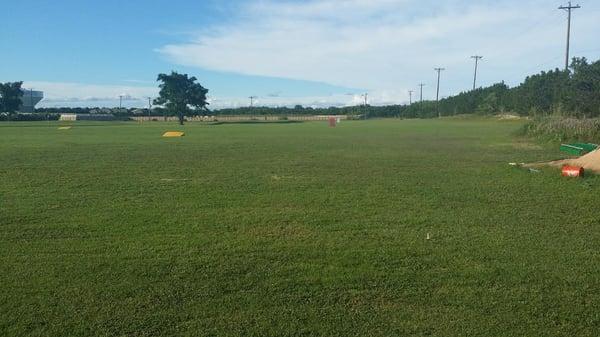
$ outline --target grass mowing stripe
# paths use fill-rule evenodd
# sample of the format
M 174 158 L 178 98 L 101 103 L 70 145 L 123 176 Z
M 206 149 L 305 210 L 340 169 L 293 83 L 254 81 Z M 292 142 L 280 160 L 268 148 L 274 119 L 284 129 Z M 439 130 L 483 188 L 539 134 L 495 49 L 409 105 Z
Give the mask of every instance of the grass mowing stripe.
M 166 123 L 74 123 L 72 130 L 57 130 L 59 123 L 0 123 L 0 336 L 63 336 L 130 335 L 259 336 L 393 336 L 397 335 L 480 336 L 597 336 L 600 323 L 600 238 L 598 205 L 600 178 L 591 176 L 582 180 L 562 179 L 551 169 L 534 174 L 507 166 L 508 162 L 536 161 L 560 156 L 558 149 L 532 144 L 514 135 L 521 122 L 468 119 L 464 120 L 383 120 L 344 122 L 337 128 L 328 128 L 326 123 L 205 125 L 190 123 L 182 127 Z M 162 139 L 162 132 L 179 129 L 187 134 L 182 139 Z

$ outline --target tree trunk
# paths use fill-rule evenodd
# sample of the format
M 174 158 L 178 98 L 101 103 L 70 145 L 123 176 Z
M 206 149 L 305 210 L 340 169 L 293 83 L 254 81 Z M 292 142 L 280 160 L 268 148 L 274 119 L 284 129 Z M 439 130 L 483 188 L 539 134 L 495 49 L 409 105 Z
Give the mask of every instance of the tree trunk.
M 178 117 L 179 117 L 179 121 L 180 125 L 184 125 L 184 114 L 181 112 L 179 112 Z

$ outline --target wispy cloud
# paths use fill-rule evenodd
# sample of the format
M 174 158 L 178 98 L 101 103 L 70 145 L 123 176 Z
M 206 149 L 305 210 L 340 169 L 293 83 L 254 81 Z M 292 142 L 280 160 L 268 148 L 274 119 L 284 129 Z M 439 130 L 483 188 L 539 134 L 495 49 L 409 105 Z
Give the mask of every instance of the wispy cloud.
M 366 87 L 375 92 L 373 97 L 382 96 L 396 103 L 407 100 L 407 91 L 418 83 L 432 79 L 434 66 L 444 66 L 448 69 L 442 91 L 445 95 L 468 88 L 471 65 L 469 57 L 475 53 L 486 55 L 481 79 L 488 82 L 507 81 L 516 82 L 525 76 L 524 68 L 536 66 L 544 56 L 554 53 L 560 58 L 563 43 L 564 25 L 564 14 L 557 10 L 558 5 L 539 0 L 517 1 L 462 1 L 370 0 L 312 0 L 299 2 L 285 1 L 254 1 L 242 7 L 243 16 L 236 22 L 203 30 L 187 43 L 165 45 L 157 50 L 175 63 L 183 65 L 236 73 L 317 81 L 348 87 Z M 578 28 L 600 29 L 596 16 L 581 13 Z
M 158 88 L 154 86 L 133 86 L 111 85 L 102 85 L 77 83 L 51 82 L 32 81 L 24 83 L 24 87 L 33 88 L 44 92 L 44 99 L 39 106 L 118 106 L 120 98 L 125 102 L 125 106 L 144 106 L 147 101 L 144 97 L 156 97 L 158 93 Z

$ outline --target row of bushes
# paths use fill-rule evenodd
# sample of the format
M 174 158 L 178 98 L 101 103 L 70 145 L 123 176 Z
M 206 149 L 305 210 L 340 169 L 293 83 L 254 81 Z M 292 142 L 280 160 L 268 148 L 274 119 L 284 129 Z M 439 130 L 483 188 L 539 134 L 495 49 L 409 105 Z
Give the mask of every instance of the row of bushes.
M 60 119 L 60 114 L 46 114 L 42 113 L 28 114 L 14 114 L 0 113 L 0 121 L 56 121 Z
M 557 116 L 539 117 L 532 120 L 524 126 L 524 134 L 535 137 L 551 141 L 565 142 L 566 141 L 583 141 L 595 143 L 600 143 L 600 118 L 586 119 L 568 118 Z

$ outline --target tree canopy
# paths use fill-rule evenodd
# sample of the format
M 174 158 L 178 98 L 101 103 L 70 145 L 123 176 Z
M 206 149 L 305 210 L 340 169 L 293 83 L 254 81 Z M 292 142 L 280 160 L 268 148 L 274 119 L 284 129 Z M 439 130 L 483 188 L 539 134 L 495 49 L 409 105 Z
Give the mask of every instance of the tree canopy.
M 159 97 L 154 100 L 154 104 L 161 105 L 173 113 L 178 115 L 180 124 L 183 125 L 185 116 L 190 115 L 193 111 L 193 115 L 197 114 L 197 110 L 207 110 L 207 97 L 208 89 L 204 88 L 201 84 L 196 83 L 197 78 L 188 76 L 187 74 L 180 74 L 174 71 L 170 74 L 158 74 L 157 82 L 162 82 L 159 86 L 160 90 Z M 191 111 L 190 107 L 194 108 Z
M 13 113 L 17 111 L 20 107 L 22 103 L 21 98 L 23 94 L 21 88 L 23 82 L 9 82 L 5 83 L 0 83 L 0 112 L 4 112 Z

